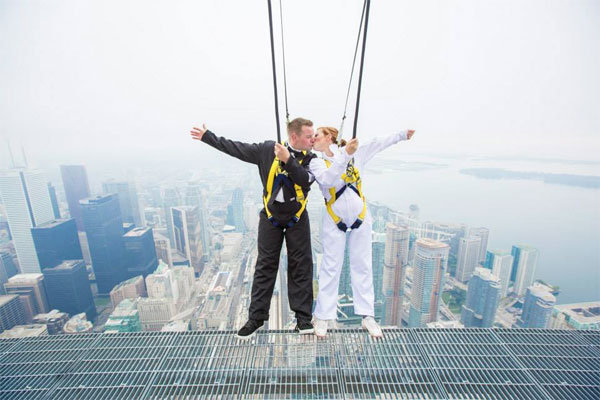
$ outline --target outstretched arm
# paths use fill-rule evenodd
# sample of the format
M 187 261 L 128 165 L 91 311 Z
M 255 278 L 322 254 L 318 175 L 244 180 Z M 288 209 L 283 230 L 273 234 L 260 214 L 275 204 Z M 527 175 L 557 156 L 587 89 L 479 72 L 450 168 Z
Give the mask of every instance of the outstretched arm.
M 376 154 L 393 145 L 403 140 L 409 140 L 413 135 L 415 131 L 413 130 L 403 130 L 399 132 L 386 137 L 373 139 L 372 141 L 360 147 L 357 152 L 356 158 L 360 160 L 363 166 L 370 161 Z
M 223 137 L 219 137 L 205 127 L 204 123 L 201 128 L 194 127 L 190 132 L 192 139 L 201 141 L 220 151 L 249 163 L 258 164 L 260 157 L 260 145 L 255 143 L 251 144 L 230 140 Z

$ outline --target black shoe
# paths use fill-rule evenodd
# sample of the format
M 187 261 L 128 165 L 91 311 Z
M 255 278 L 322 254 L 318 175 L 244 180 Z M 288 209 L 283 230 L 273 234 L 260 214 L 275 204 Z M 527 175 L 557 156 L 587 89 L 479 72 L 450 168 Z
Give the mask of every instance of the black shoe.
M 314 333 L 314 328 L 311 322 L 309 321 L 298 321 L 294 331 L 300 334 L 309 334 Z
M 264 321 L 260 320 L 249 319 L 243 327 L 239 330 L 237 334 L 237 338 L 245 340 L 250 338 L 255 335 L 256 331 L 264 325 Z

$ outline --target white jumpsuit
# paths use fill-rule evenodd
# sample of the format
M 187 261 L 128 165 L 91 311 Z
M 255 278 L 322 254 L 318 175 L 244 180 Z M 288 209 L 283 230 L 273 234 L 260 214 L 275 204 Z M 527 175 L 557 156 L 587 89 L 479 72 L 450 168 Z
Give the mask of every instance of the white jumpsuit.
M 343 263 L 346 240 L 346 233 L 341 231 L 328 213 L 324 213 L 322 224 L 321 240 L 324 252 L 319 273 L 319 289 L 314 316 L 322 320 L 336 320 L 339 281 Z M 365 316 L 374 316 L 374 295 L 372 269 L 372 219 L 367 209 L 365 219 L 358 229 L 351 230 L 348 234 L 348 238 L 351 282 L 355 314 Z M 309 166 L 326 200 L 330 199 L 329 189 L 335 186 L 336 192 L 344 186 L 342 178 L 348 162 L 353 158 L 335 144 L 330 147 L 335 156 L 329 157 L 323 152 L 324 159 L 318 158 L 313 159 Z M 383 138 L 377 138 L 366 144 L 361 144 L 354 155 L 354 165 L 362 176 L 366 165 L 375 154 L 394 144 L 407 139 L 407 129 L 396 134 Z M 363 200 L 352 190 L 347 188 L 332 206 L 333 211 L 349 227 L 355 222 L 363 208 Z M 328 169 L 324 158 L 332 163 Z

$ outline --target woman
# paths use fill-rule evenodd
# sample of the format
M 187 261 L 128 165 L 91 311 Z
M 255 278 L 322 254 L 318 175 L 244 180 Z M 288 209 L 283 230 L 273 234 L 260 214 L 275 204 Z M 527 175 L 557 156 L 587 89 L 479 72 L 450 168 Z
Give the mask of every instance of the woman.
M 381 329 L 374 318 L 374 295 L 372 271 L 372 219 L 367 210 L 365 197 L 362 192 L 360 173 L 375 154 L 394 144 L 412 137 L 414 130 L 405 130 L 385 138 L 379 138 L 359 147 L 357 139 L 353 139 L 346 145 L 345 141 L 337 142 L 338 130 L 331 127 L 320 127 L 316 132 L 313 150 L 322 152 L 323 158 L 313 159 L 310 164 L 310 171 L 315 177 L 325 198 L 327 210 L 323 218 L 321 239 L 324 251 L 319 274 L 319 291 L 314 316 L 314 324 L 315 334 L 320 337 L 326 336 L 329 320 L 336 320 L 339 281 L 347 238 L 349 249 L 351 281 L 355 314 L 363 316 L 362 327 L 368 330 L 371 336 L 379 338 L 383 336 Z

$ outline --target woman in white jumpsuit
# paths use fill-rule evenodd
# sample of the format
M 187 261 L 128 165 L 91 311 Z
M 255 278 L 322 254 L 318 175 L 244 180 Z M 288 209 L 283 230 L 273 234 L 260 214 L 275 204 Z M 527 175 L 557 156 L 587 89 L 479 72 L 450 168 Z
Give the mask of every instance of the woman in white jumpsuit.
M 374 295 L 372 269 L 372 220 L 368 210 L 364 213 L 365 199 L 358 194 L 360 186 L 355 183 L 350 187 L 353 175 L 351 169 L 347 170 L 352 158 L 354 170 L 358 170 L 359 175 L 375 154 L 394 144 L 412 137 L 414 130 L 405 130 L 384 138 L 378 138 L 356 148 L 358 144 L 356 139 L 351 140 L 346 148 L 344 140 L 339 144 L 337 140 L 338 131 L 330 126 L 317 129 L 313 150 L 322 152 L 323 158 L 313 159 L 310 164 L 310 170 L 319 185 L 326 202 L 331 202 L 333 187 L 338 196 L 330 206 L 330 210 L 338 218 L 338 223 L 334 222 L 334 218 L 329 211 L 323 216 L 321 238 L 324 252 L 319 274 L 319 289 L 316 307 L 313 314 L 315 334 L 320 337 L 326 336 L 329 321 L 336 320 L 339 281 L 343 263 L 347 234 L 348 238 L 351 282 L 355 314 L 363 316 L 362 325 L 373 337 L 383 337 L 382 331 L 374 318 Z M 358 227 L 356 222 L 362 212 L 364 218 Z M 355 226 L 347 233 L 342 229 Z M 341 194 L 339 190 L 347 186 Z

